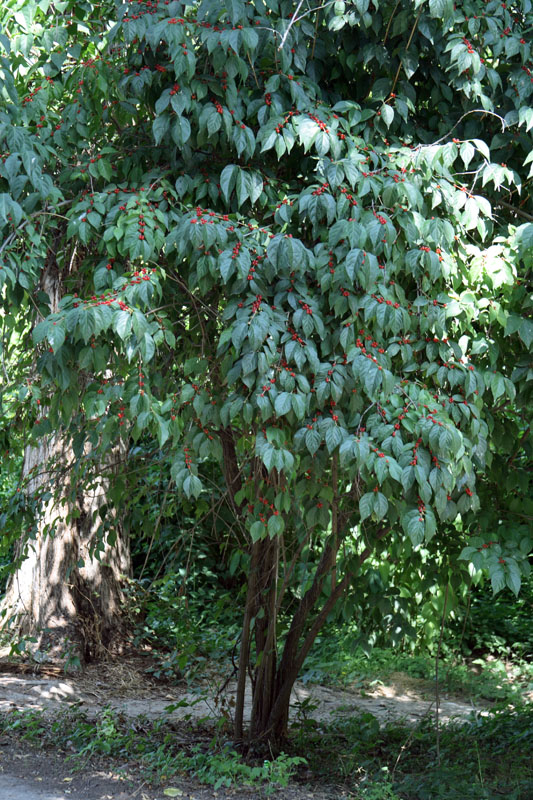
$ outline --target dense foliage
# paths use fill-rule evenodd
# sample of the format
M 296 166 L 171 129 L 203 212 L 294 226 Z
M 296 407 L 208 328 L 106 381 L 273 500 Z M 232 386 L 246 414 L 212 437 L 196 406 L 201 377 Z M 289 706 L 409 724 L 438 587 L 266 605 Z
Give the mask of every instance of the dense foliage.
M 36 356 L 25 370 L 13 366 L 4 395 L 31 440 L 63 428 L 72 438 L 76 459 L 101 462 L 119 438 L 161 451 L 188 512 L 223 519 L 233 572 L 244 570 L 250 581 L 241 655 L 241 675 L 247 663 L 249 630 L 255 630 L 256 687 L 275 684 L 256 730 L 271 730 L 288 686 L 335 603 L 342 598 L 347 617 L 364 606 L 371 618 L 401 632 L 407 608 L 430 591 L 428 615 L 455 605 L 460 587 L 487 568 L 495 592 L 508 585 L 515 593 L 529 567 L 531 502 L 529 421 L 533 224 L 528 209 L 533 118 L 530 2 L 338 2 L 314 8 L 277 0 L 184 3 L 173 0 L 113 4 L 8 2 L 3 12 L 0 207 L 4 341 L 32 323 Z M 284 655 L 275 663 L 276 617 L 287 598 L 296 605 Z M 49 313 L 50 282 L 62 288 L 59 308 Z M 118 482 L 110 501 L 121 503 L 125 484 Z M 372 569 L 361 567 L 373 553 Z

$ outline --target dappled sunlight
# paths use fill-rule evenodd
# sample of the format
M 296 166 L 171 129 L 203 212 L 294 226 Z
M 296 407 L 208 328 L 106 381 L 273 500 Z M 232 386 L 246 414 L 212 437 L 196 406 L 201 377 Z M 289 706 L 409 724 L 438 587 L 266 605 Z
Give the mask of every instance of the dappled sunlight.
M 141 684 L 143 676 L 132 668 L 130 685 L 117 686 L 112 680 L 113 670 L 109 673 L 110 681 L 102 673 L 100 678 L 81 676 L 62 680 L 16 675 L 3 675 L 0 693 L 0 712 L 15 709 L 40 709 L 54 714 L 59 707 L 81 707 L 89 717 L 97 717 L 104 706 L 110 706 L 130 717 L 144 715 L 151 719 L 161 718 L 214 721 L 221 716 L 231 716 L 236 690 L 236 683 L 231 681 L 220 692 L 220 683 L 201 681 L 192 689 L 185 691 L 180 687 L 172 686 L 161 687 L 147 679 Z M 435 698 L 427 681 L 414 679 L 397 673 L 388 683 L 381 683 L 369 692 L 353 691 L 297 682 L 291 695 L 290 718 L 293 722 L 306 718 L 329 723 L 335 717 L 371 713 L 383 724 L 392 721 L 405 721 L 412 725 L 435 711 Z M 440 718 L 443 722 L 459 718 L 466 719 L 473 711 L 484 715 L 490 713 L 486 707 L 466 701 L 451 700 L 441 693 Z M 251 687 L 248 682 L 245 695 L 245 719 L 249 718 L 251 710 Z

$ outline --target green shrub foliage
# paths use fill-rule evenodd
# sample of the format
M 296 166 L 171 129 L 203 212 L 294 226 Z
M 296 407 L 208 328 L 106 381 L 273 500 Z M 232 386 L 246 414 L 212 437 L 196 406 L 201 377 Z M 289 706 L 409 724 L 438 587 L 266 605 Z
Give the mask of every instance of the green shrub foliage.
M 313 586 L 326 595 L 336 592 L 313 571 L 291 567 L 327 536 L 340 597 L 373 547 L 395 561 L 427 548 L 452 554 L 454 569 L 489 570 L 494 590 L 519 588 L 531 544 L 527 532 L 533 513 L 527 474 L 532 331 L 530 286 L 533 228 L 530 206 L 533 111 L 532 13 L 531 2 L 340 0 L 315 7 L 283 0 L 207 0 L 197 3 L 157 0 L 124 4 L 11 0 L 3 6 L 0 195 L 2 305 L 7 326 L 21 313 L 37 314 L 33 335 L 38 373 L 21 376 L 16 401 L 31 437 L 69 428 L 80 459 L 86 442 L 104 451 L 118 440 L 148 437 L 170 456 L 176 491 L 191 499 L 209 496 L 214 466 L 223 476 L 242 540 L 281 542 L 280 592 L 293 581 L 301 594 Z M 50 315 L 46 295 L 53 263 L 63 288 L 59 311 Z

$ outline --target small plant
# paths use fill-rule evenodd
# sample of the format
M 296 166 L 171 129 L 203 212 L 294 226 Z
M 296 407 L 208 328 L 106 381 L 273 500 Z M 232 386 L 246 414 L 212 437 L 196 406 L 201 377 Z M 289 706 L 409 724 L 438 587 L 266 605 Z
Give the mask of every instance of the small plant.
M 190 746 L 177 744 L 172 722 L 166 717 L 153 722 L 141 717 L 134 720 L 124 718 L 111 708 L 105 707 L 96 720 L 90 720 L 80 709 L 71 709 L 52 721 L 41 711 L 14 711 L 0 717 L 0 729 L 20 736 L 33 744 L 48 744 L 56 747 L 67 746 L 75 751 L 69 757 L 75 768 L 82 768 L 95 756 L 118 757 L 126 754 L 130 760 L 136 761 L 147 780 L 165 783 L 176 774 L 187 773 L 202 783 L 212 785 L 214 789 L 241 785 L 263 787 L 267 794 L 288 785 L 298 766 L 306 763 L 305 758 L 282 753 L 275 758 L 258 763 L 246 763 L 238 752 L 227 745 L 218 746 L 218 737 Z
M 354 800 L 403 800 L 394 790 L 387 768 L 382 769 L 382 775 L 375 779 L 371 779 L 368 786 L 364 785 L 355 793 Z

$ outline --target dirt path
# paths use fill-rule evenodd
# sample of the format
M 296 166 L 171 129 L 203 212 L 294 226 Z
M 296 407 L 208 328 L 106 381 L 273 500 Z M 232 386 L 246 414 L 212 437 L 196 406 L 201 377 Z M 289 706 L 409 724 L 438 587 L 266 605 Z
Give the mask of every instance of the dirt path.
M 144 789 L 141 781 L 127 781 L 110 773 L 109 769 L 89 768 L 77 773 L 72 773 L 72 763 L 67 761 L 64 755 L 60 753 L 44 752 L 4 735 L 0 742 L 0 800 L 129 800 L 134 798 L 138 800 L 166 800 L 162 792 L 158 794 Z
M 87 672 L 79 678 L 58 678 L 0 673 L 0 711 L 29 708 L 53 711 L 61 707 L 78 705 L 91 717 L 97 716 L 106 704 L 131 717 L 143 715 L 153 719 L 167 715 L 172 720 L 216 720 L 223 712 L 231 716 L 236 685 L 231 681 L 222 690 L 215 680 L 203 680 L 192 690 L 174 686 L 158 686 L 137 671 L 130 668 L 130 681 L 124 681 L 124 668 L 120 668 L 121 680 L 113 681 L 112 669 L 110 675 Z M 389 683 L 363 695 L 359 692 L 297 683 L 291 696 L 291 719 L 304 715 L 322 722 L 331 722 L 335 717 L 370 711 L 381 723 L 402 720 L 413 725 L 435 710 L 430 683 L 399 674 L 391 676 Z M 466 717 L 473 711 L 488 713 L 486 709 L 461 699 L 448 697 L 441 692 L 440 717 L 442 722 Z M 244 715 L 249 714 L 251 699 L 248 686 Z
M 58 669 L 43 667 L 40 674 L 22 673 L 12 664 L 5 673 L 0 662 L 0 712 L 30 709 L 42 710 L 51 717 L 76 705 L 90 718 L 96 718 L 107 705 L 129 717 L 144 715 L 152 720 L 166 716 L 172 720 L 213 721 L 223 713 L 230 716 L 235 692 L 235 682 L 226 683 L 218 674 L 205 675 L 193 688 L 155 682 L 146 672 L 143 661 L 128 660 L 113 664 L 94 665 L 77 677 L 65 677 Z M 169 800 L 163 789 L 148 786 L 128 763 L 115 774 L 104 761 L 99 768 L 92 765 L 79 772 L 72 772 L 72 763 L 59 750 L 47 751 L 27 746 L 8 733 L 0 737 L 0 800 Z M 362 712 L 370 712 L 382 723 L 399 720 L 414 724 L 433 711 L 434 705 L 430 683 L 398 673 L 383 685 L 368 693 L 297 683 L 291 699 L 291 718 L 295 721 L 303 715 L 325 723 Z M 172 783 L 182 793 L 175 796 L 184 800 L 259 800 L 265 796 L 261 789 L 211 789 L 181 776 Z M 278 800 L 340 800 L 347 796 L 342 789 L 320 787 L 310 788 L 293 783 L 286 789 L 276 789 L 274 796 Z M 470 703 L 443 695 L 440 708 L 441 721 L 467 717 L 474 708 Z M 247 691 L 245 714 L 250 711 L 250 697 Z M 478 712 L 489 713 L 487 709 L 477 708 Z
M 125 765 L 120 774 L 112 772 L 108 763 L 102 762 L 100 766 L 92 766 L 76 772 L 72 772 L 72 764 L 60 753 L 36 749 L 4 736 L 0 741 L 0 800 L 170 800 L 164 789 L 151 787 Z M 259 788 L 221 788 L 215 791 L 185 777 L 181 776 L 172 780 L 170 787 L 180 793 L 172 795 L 178 800 L 267 800 L 265 793 Z M 285 789 L 277 788 L 272 796 L 277 800 L 346 800 L 347 794 L 342 788 L 328 787 L 324 790 L 292 784 Z

